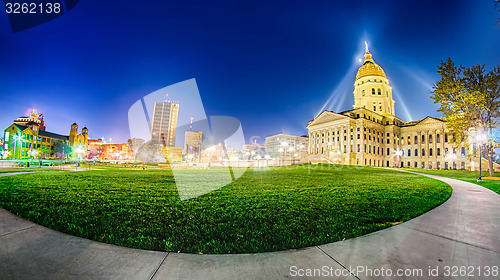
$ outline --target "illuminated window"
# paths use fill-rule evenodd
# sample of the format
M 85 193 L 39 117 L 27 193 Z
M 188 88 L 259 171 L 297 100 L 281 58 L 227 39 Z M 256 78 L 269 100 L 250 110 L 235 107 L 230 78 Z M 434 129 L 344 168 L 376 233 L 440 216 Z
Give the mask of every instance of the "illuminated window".
M 381 89 L 378 89 L 378 95 L 381 95 Z
M 376 89 L 372 88 L 372 95 L 375 95 L 375 90 Z

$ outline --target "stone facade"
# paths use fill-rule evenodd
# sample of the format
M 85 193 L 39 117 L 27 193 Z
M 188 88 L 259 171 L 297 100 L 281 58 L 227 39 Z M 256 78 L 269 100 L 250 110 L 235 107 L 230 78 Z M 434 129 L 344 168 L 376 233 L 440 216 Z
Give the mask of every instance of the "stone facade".
M 354 85 L 354 109 L 338 113 L 325 110 L 307 125 L 309 135 L 308 152 L 310 161 L 323 161 L 340 164 L 389 167 L 406 167 L 452 169 L 470 168 L 470 159 L 468 159 L 469 145 L 464 144 L 457 146 L 453 144 L 444 119 L 440 118 L 427 117 L 419 121 L 405 122 L 395 116 L 394 106 L 395 102 L 392 98 L 392 89 L 383 69 L 375 63 L 370 52 L 366 49 L 364 64 L 359 68 Z

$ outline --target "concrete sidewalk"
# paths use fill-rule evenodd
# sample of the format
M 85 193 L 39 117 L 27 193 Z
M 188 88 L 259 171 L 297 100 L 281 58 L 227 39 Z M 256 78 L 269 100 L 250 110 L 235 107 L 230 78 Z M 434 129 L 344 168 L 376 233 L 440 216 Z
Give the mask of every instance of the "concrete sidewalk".
M 354 239 L 296 250 L 268 253 L 228 255 L 201 255 L 138 250 L 100 243 L 64 234 L 38 225 L 20 218 L 5 210 L 0 208 L 0 279 L 282 279 L 286 278 L 329 279 L 496 279 L 499 277 L 484 277 L 487 267 L 500 266 L 500 196 L 492 191 L 471 183 L 431 175 L 421 174 L 449 183 L 453 189 L 452 197 L 442 205 L 427 213 L 402 224 Z M 345 273 L 350 269 L 354 275 L 335 277 L 292 277 L 303 269 L 322 269 L 327 268 L 329 273 Z M 446 266 L 466 267 L 468 276 L 446 277 Z M 387 275 L 389 268 L 394 275 L 399 272 L 411 274 L 406 277 L 373 276 L 383 271 Z M 361 267 L 372 269 L 372 276 L 358 272 Z M 429 268 L 437 270 L 438 276 L 429 276 Z

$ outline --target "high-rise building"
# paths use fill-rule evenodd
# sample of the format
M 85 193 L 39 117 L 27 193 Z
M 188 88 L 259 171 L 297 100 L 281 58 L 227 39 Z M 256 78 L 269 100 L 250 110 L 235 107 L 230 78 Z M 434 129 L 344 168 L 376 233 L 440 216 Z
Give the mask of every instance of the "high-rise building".
M 199 161 L 201 157 L 202 132 L 203 131 L 185 131 L 185 143 L 184 147 L 185 153 L 187 156 L 187 160 L 190 162 L 195 161 Z
M 175 146 L 176 132 L 177 123 L 179 107 L 178 103 L 167 101 L 161 102 L 155 102 L 151 130 L 151 144 L 161 144 L 165 146 Z
M 292 135 L 281 133 L 271 136 L 265 138 L 265 142 L 264 147 L 267 154 L 268 155 L 274 158 L 301 158 L 307 155 L 308 138 L 306 137 Z

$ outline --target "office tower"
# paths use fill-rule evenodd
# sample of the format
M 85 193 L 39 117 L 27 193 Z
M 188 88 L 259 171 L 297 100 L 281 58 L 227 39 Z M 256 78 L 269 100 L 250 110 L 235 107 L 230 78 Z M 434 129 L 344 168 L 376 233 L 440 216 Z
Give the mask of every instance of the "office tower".
M 153 115 L 151 129 L 151 144 L 162 144 L 165 146 L 175 146 L 176 132 L 178 113 L 180 104 L 168 101 L 163 102 L 155 102 Z

